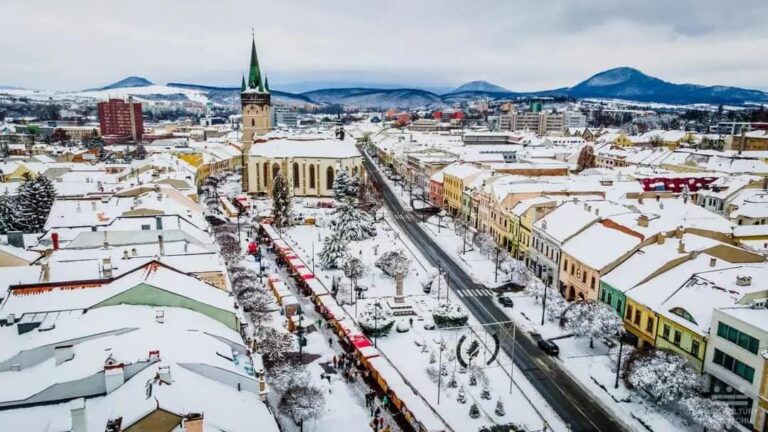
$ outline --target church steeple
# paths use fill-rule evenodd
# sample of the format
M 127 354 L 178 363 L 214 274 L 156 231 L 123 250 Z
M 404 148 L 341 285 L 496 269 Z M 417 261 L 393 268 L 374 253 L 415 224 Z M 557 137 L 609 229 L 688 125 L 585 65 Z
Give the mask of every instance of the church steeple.
M 246 83 L 245 78 L 243 73 L 242 78 L 241 89 L 241 93 L 246 91 L 247 87 L 246 88 Z
M 271 92 L 270 91 L 268 80 L 268 78 L 265 74 L 264 86 L 267 93 Z
M 252 38 L 252 46 L 250 63 L 248 85 L 248 89 L 257 89 L 262 88 L 263 84 L 262 83 L 261 73 L 258 60 L 255 44 L 255 38 Z

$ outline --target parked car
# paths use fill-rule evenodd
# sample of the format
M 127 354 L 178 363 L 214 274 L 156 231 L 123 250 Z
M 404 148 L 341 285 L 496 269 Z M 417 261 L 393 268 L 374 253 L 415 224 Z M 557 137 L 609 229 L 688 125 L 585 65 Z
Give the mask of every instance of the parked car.
M 559 356 L 559 349 L 558 345 L 554 342 L 550 340 L 546 339 L 540 339 L 537 343 L 540 349 L 541 349 L 546 353 L 553 356 Z
M 502 306 L 510 308 L 514 306 L 514 304 L 513 299 L 507 296 L 501 295 L 498 297 L 498 301 Z

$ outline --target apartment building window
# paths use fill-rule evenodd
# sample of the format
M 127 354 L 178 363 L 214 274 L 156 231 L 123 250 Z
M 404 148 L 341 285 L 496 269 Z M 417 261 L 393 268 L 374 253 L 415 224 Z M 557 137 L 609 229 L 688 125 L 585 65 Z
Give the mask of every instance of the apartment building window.
M 646 331 L 650 333 L 654 332 L 653 331 L 654 322 L 654 318 L 652 317 L 648 317 L 646 325 Z
M 723 352 L 715 348 L 714 353 L 713 362 L 719 365 L 752 384 L 754 378 L 755 369 L 751 367 Z
M 593 291 L 595 288 L 596 281 L 594 276 L 592 276 L 591 279 L 590 283 L 590 287 Z
M 665 324 L 663 327 L 662 336 L 663 338 L 668 340 L 669 338 L 670 332 L 670 328 L 669 326 Z
M 570 274 L 573 276 L 575 272 L 575 266 L 572 262 L 570 269 Z
M 609 292 L 607 294 L 607 303 L 610 304 L 612 303 L 612 294 L 613 293 Z
M 641 314 L 640 310 L 635 310 L 634 319 L 634 323 L 639 326 L 641 322 Z
M 700 356 L 699 355 L 699 353 L 700 345 L 698 341 L 694 340 L 691 345 L 691 354 L 696 357 Z
M 673 343 L 674 344 L 677 346 L 679 346 L 681 342 L 681 339 L 682 335 L 680 331 L 676 330 L 675 329 Z
M 628 304 L 626 314 L 626 319 L 629 320 L 632 318 L 633 312 L 633 308 L 630 304 L 629 306 Z
M 719 337 L 726 339 L 731 342 L 754 354 L 757 354 L 759 349 L 759 340 L 726 324 L 719 322 L 718 325 L 718 329 L 717 333 Z

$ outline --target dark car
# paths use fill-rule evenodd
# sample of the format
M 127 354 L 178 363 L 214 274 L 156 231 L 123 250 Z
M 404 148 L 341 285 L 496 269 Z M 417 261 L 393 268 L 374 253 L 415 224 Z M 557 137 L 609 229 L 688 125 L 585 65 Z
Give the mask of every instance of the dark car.
M 546 353 L 553 356 L 559 356 L 559 349 L 558 345 L 554 342 L 550 340 L 546 339 L 540 339 L 537 343 L 540 349 L 541 349 Z
M 512 298 L 505 296 L 500 296 L 499 295 L 498 300 L 501 305 L 505 307 L 513 307 L 514 305 Z

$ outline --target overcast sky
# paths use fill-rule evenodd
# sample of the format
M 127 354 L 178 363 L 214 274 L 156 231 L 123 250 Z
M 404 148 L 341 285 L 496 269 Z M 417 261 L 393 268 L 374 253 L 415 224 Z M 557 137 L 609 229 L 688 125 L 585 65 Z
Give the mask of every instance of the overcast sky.
M 261 63 L 276 88 L 278 83 L 305 81 L 344 81 L 442 86 L 451 86 L 482 78 L 516 91 L 532 91 L 572 85 L 599 71 L 624 64 L 669 81 L 729 85 L 768 90 L 768 0 L 557 0 L 543 1 L 484 0 L 391 0 L 387 2 L 358 0 L 159 0 L 101 1 L 81 0 L 4 0 L 0 10 L 0 85 L 69 90 L 105 85 L 129 75 L 140 75 L 160 84 L 171 81 L 218 85 L 239 85 L 240 75 L 247 67 L 252 26 L 255 32 Z

